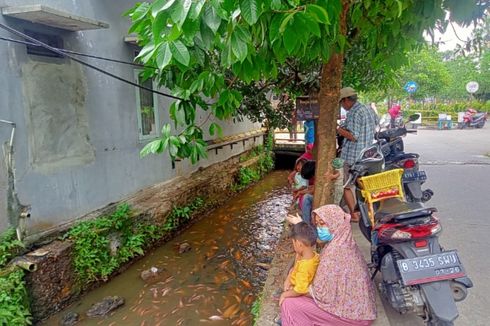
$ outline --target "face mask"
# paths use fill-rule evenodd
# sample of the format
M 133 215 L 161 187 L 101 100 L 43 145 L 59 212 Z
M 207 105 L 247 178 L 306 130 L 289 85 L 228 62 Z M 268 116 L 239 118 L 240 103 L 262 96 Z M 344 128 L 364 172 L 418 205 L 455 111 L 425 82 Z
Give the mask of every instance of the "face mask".
M 333 239 L 333 235 L 332 235 L 327 227 L 317 227 L 317 232 L 319 240 L 323 242 L 330 241 Z

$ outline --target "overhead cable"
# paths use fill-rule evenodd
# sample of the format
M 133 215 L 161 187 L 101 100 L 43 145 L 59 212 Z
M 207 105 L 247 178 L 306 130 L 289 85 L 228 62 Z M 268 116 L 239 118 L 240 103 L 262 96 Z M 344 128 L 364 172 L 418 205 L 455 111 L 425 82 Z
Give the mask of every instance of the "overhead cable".
M 133 62 L 125 61 L 104 57 L 79 52 L 65 49 L 58 48 L 52 47 L 64 53 L 66 53 L 92 58 L 100 60 L 112 62 L 144 68 L 149 67 L 147 68 L 157 69 L 156 67 L 148 66 L 141 64 Z M 0 36 L 0 40 L 2 40 L 14 43 L 23 44 L 29 46 L 42 47 L 41 45 L 34 43 Z
M 90 68 L 123 82 L 147 91 L 178 100 L 185 100 L 182 98 L 178 97 L 155 90 L 144 86 L 129 80 L 125 79 L 82 60 L 69 53 L 66 53 L 62 51 L 36 39 L 23 33 L 4 24 L 0 22 L 0 28 L 1 28 L 17 36 L 28 40 L 61 56 L 69 58 L 72 60 Z

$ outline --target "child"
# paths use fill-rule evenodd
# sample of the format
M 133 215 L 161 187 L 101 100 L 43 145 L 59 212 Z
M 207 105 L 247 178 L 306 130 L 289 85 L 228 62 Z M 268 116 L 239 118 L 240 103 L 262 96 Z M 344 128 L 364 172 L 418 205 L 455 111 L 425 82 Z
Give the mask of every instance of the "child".
M 305 295 L 308 293 L 310 285 L 315 275 L 319 262 L 319 256 L 315 249 L 315 245 L 317 236 L 314 229 L 307 222 L 300 222 L 292 226 L 291 236 L 294 250 L 296 254 L 294 266 L 289 273 L 284 283 L 284 291 L 281 295 L 279 301 L 279 306 L 287 297 L 295 297 Z
M 332 167 L 334 171 L 333 173 L 328 171 L 326 175 L 329 180 L 330 181 L 334 182 L 334 194 L 333 203 L 337 205 L 339 205 L 341 200 L 343 196 L 343 168 L 344 162 L 343 160 L 339 158 L 335 158 L 332 162 Z
M 293 205 L 299 206 L 299 202 L 300 192 L 308 187 L 308 180 L 304 179 L 301 175 L 301 170 L 306 160 L 302 159 L 298 159 L 296 162 L 295 169 L 288 177 L 288 179 L 292 187 L 293 191 Z

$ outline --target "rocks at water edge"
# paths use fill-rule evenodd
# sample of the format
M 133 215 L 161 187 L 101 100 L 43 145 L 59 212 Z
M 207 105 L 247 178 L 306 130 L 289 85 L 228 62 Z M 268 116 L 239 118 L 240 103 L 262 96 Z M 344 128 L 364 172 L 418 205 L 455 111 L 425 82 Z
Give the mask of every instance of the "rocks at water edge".
M 178 250 L 179 254 L 182 254 L 191 250 L 192 248 L 190 244 L 186 242 L 179 244 Z
M 70 312 L 65 315 L 64 315 L 59 323 L 60 326 L 72 326 L 78 323 L 80 316 L 78 313 L 72 312 Z
M 141 279 L 145 282 L 152 282 L 158 279 L 160 275 L 164 272 L 164 269 L 159 268 L 155 267 L 150 267 L 152 268 L 142 271 L 140 275 Z
M 114 310 L 123 305 L 124 305 L 125 301 L 124 298 L 117 296 L 113 296 L 111 297 L 106 297 L 101 301 L 93 305 L 92 306 L 86 313 L 87 316 L 92 318 L 97 317 L 103 317 L 107 315 Z
M 114 257 L 118 255 L 119 251 L 122 246 L 122 237 L 120 233 L 118 232 L 114 232 L 116 233 L 113 233 L 108 236 L 109 242 L 110 255 Z
M 270 264 L 268 264 L 259 262 L 255 264 L 260 268 L 264 270 L 269 270 L 270 268 Z

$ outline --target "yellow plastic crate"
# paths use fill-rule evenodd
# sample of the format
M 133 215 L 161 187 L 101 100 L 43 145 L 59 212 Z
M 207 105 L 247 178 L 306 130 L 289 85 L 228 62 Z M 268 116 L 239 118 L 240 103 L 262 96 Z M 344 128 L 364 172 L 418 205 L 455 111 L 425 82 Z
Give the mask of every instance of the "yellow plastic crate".
M 369 212 L 371 223 L 374 226 L 374 218 L 373 203 L 390 198 L 404 198 L 402 183 L 402 176 L 405 170 L 401 169 L 396 169 L 364 177 L 360 177 L 358 181 L 360 186 L 361 192 L 369 207 Z

